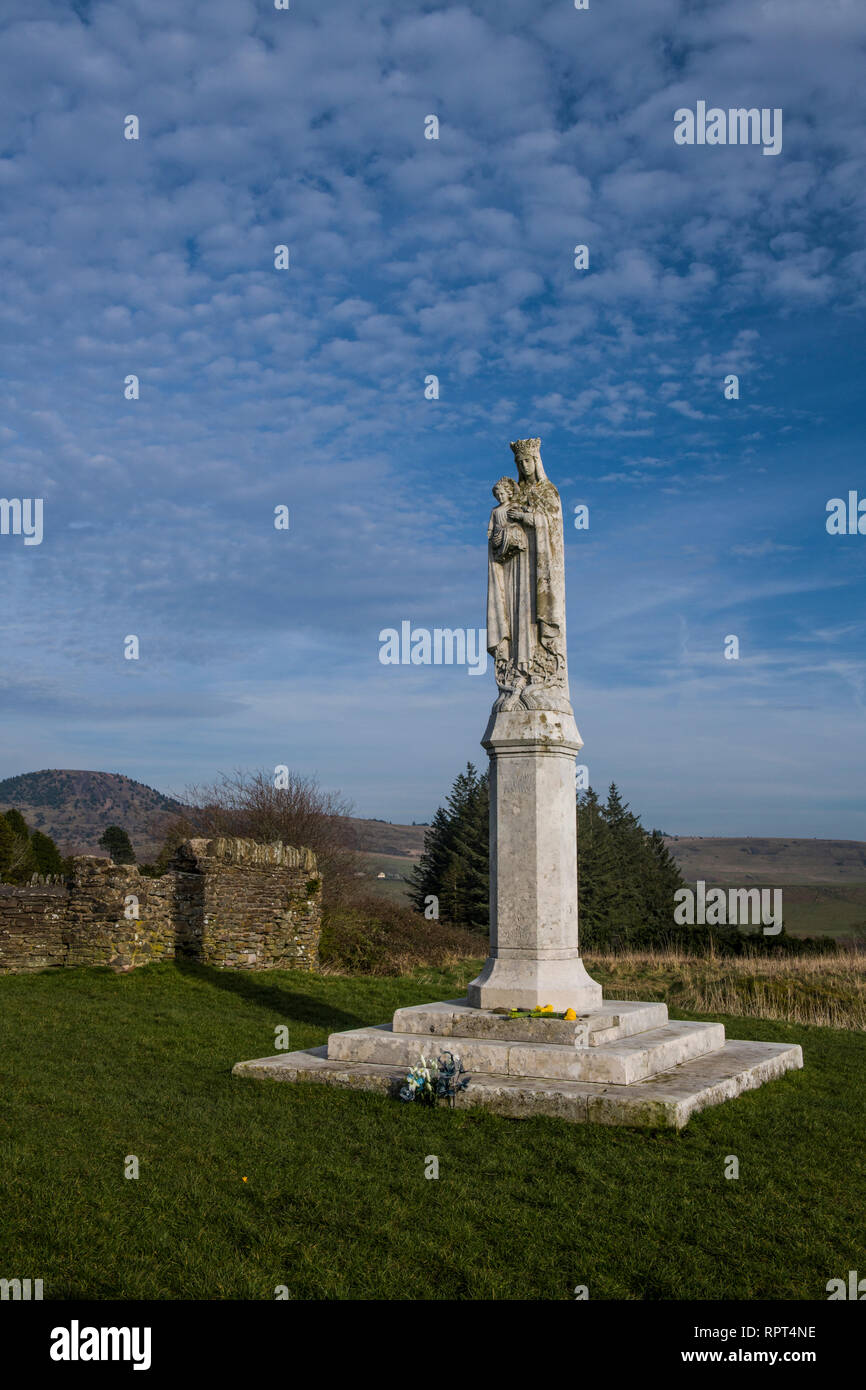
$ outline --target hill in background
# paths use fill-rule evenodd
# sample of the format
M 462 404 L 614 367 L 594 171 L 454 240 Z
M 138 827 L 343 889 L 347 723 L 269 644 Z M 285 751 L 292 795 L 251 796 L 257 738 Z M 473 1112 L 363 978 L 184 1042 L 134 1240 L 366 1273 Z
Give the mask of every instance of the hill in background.
M 341 817 L 346 833 L 346 845 L 362 853 L 396 857 L 417 860 L 423 850 L 427 826 L 409 826 L 372 819 Z
M 139 862 L 153 860 L 161 847 L 166 824 L 189 809 L 182 801 L 121 774 L 80 770 L 44 770 L 0 780 L 0 811 L 12 808 L 19 810 L 32 829 L 39 829 L 53 838 L 63 854 L 106 854 L 97 844 L 107 825 L 117 824 L 128 832 Z M 362 853 L 391 856 L 400 861 L 414 862 L 423 850 L 426 826 L 393 825 L 383 820 L 340 816 L 346 846 Z
M 850 840 L 702 837 L 668 836 L 666 842 L 677 861 L 684 877 L 691 882 L 702 879 L 709 883 L 748 886 L 752 884 L 837 884 L 866 881 L 866 843 Z
M 155 858 L 162 843 L 166 824 L 185 810 L 181 802 L 150 787 L 120 774 L 77 770 L 43 770 L 38 772 L 11 777 L 0 781 L 0 810 L 15 808 L 21 812 L 31 829 L 39 829 L 53 838 L 63 854 L 106 854 L 97 844 L 107 825 L 116 824 L 127 830 L 140 863 Z

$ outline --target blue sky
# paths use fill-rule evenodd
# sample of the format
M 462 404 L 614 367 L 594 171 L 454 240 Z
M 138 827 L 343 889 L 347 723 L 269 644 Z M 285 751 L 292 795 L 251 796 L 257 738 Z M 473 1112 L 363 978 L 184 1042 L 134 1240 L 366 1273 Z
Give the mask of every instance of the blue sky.
M 545 467 L 564 497 L 571 692 L 592 784 L 616 780 L 645 822 L 679 833 L 864 837 L 864 536 L 828 536 L 826 501 L 866 487 L 862 444 L 866 218 L 862 73 L 866 11 L 852 0 L 594 1 L 582 12 L 566 0 L 482 0 L 457 5 L 297 0 L 283 13 L 262 0 L 127 0 L 123 5 L 6 0 L 0 32 L 1 496 L 45 498 L 43 544 L 0 535 L 3 590 L 0 776 L 54 766 L 117 770 L 174 793 L 225 770 L 286 764 L 344 792 L 362 815 L 426 820 L 467 758 L 477 761 L 494 682 L 458 668 L 381 666 L 378 633 L 407 619 L 418 627 L 483 625 L 490 485 L 512 466 L 508 440 L 540 434 Z M 783 109 L 783 151 L 674 144 L 674 110 L 697 104 Z M 590 506 L 589 531 L 568 526 L 576 504 Z M 275 271 L 273 247 L 290 246 L 291 270 Z M 725 374 L 739 375 L 740 400 L 723 399 Z M 140 660 L 123 660 L 125 635 L 140 637 Z M 723 659 L 726 635 L 740 637 L 740 661 Z M 574 245 L 589 246 L 590 269 L 574 270 Z M 140 140 L 122 138 L 127 114 L 139 115 Z M 272 526 L 278 504 L 291 508 L 288 533 Z M 123 399 L 127 374 L 139 375 L 140 400 Z M 427 375 L 440 377 L 440 400 L 424 399 Z M 428 114 L 440 119 L 439 141 L 423 138 Z

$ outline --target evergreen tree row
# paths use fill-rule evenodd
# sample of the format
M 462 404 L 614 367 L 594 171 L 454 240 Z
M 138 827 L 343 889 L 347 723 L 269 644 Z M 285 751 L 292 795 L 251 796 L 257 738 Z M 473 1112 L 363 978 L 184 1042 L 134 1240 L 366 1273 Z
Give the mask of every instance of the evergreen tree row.
M 662 941 L 673 926 L 674 893 L 686 885 L 677 863 L 665 844 L 662 831 L 647 831 L 622 798 L 615 783 L 611 783 L 604 805 L 591 787 L 577 797 L 577 811 L 579 928 L 582 947 L 588 949 L 634 943 L 648 944 Z
M 581 949 L 609 950 L 676 946 L 689 951 L 713 949 L 726 954 L 748 951 L 809 951 L 814 944 L 805 938 L 790 939 L 784 931 L 773 937 L 741 932 L 735 927 L 678 926 L 674 921 L 675 893 L 687 885 L 661 831 L 645 829 L 612 782 L 604 804 L 591 788 L 577 796 L 578 892 Z M 455 781 L 445 806 L 438 809 L 426 835 L 424 851 L 410 878 L 410 898 L 417 910 L 429 913 L 430 898 L 438 899 L 439 920 L 476 930 L 489 931 L 489 781 L 470 762 Z
M 661 931 L 673 925 L 674 892 L 685 883 L 660 831 L 647 832 L 622 798 L 616 785 L 612 783 L 604 806 L 591 788 L 578 798 L 576 809 L 579 852 L 579 894 L 581 937 L 586 944 L 606 944 L 610 937 L 630 931 Z M 470 763 L 456 779 L 445 806 L 438 809 L 425 838 L 425 850 L 409 882 L 414 907 L 424 912 L 430 897 L 438 898 L 440 920 L 475 929 L 489 930 L 489 780 Z

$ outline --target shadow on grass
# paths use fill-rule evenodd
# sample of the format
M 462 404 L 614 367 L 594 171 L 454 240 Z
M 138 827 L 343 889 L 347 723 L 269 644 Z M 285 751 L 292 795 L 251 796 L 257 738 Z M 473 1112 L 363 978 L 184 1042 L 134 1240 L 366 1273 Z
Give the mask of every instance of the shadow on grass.
M 244 1001 L 279 1014 L 284 1018 L 335 1031 L 366 1026 L 366 1020 L 355 1014 L 348 1013 L 322 1000 L 270 983 L 259 974 L 245 971 L 222 970 L 190 960 L 174 960 L 174 966 L 181 974 L 204 982 L 241 997 Z

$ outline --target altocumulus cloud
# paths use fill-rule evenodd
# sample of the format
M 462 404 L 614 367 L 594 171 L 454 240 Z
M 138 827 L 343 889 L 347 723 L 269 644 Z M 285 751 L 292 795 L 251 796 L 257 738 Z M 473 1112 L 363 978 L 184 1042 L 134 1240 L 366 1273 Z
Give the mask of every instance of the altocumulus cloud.
M 739 787 L 748 779 L 754 830 L 854 835 L 849 737 L 862 710 L 863 628 L 828 638 L 863 587 L 862 553 L 825 543 L 823 501 L 856 485 L 854 342 L 865 303 L 861 53 L 866 17 L 857 7 L 645 0 L 629 9 L 503 0 L 428 8 L 343 0 L 281 12 L 237 0 L 113 4 L 7 0 L 0 52 L 4 408 L 2 495 L 45 498 L 45 542 L 27 553 L 4 538 L 6 702 L 19 731 L 6 769 L 107 762 L 154 782 L 154 768 L 171 769 L 174 787 L 239 761 L 304 763 L 374 814 L 425 816 L 477 741 L 485 715 L 476 686 L 449 673 L 381 673 L 375 634 L 408 618 L 419 625 L 477 627 L 484 609 L 483 539 L 492 481 L 508 466 L 507 439 L 538 432 L 566 505 L 590 503 L 590 531 L 568 536 L 573 690 L 594 781 L 615 775 L 646 815 L 677 813 L 682 829 L 741 828 Z M 697 102 L 784 109 L 784 152 L 772 160 L 749 148 L 677 147 L 672 113 Z M 653 753 L 625 727 L 642 693 L 658 736 L 678 752 Z M 718 783 L 690 777 L 715 726 Z M 815 790 L 802 812 L 771 788 L 801 778 Z M 729 630 L 744 636 L 741 663 L 714 662 Z M 335 719 L 361 727 L 363 749 L 334 741 Z M 143 654 L 133 674 L 121 653 L 125 634 L 139 633 Z M 818 712 L 839 734 L 807 751 Z M 724 401 L 722 377 L 740 375 L 740 400 Z M 290 246 L 291 270 L 273 270 L 274 245 Z M 290 507 L 290 532 L 273 531 L 273 508 Z M 141 139 L 121 138 L 126 114 L 139 115 Z M 111 757 L 99 751 L 106 710 L 111 710 Z M 185 727 L 180 744 L 165 731 L 173 709 Z M 140 377 L 140 400 L 123 399 L 128 373 Z M 681 620 L 700 659 L 681 657 Z M 589 270 L 574 270 L 575 245 L 589 247 Z M 423 399 L 428 374 L 439 376 L 440 400 Z M 423 139 L 428 114 L 439 117 L 440 140 Z M 420 711 L 432 750 L 417 750 Z

